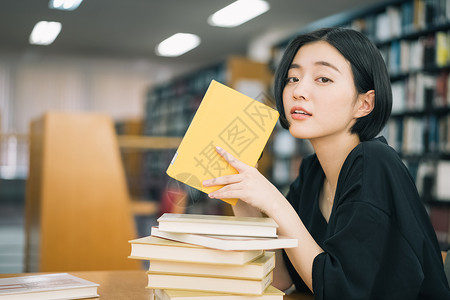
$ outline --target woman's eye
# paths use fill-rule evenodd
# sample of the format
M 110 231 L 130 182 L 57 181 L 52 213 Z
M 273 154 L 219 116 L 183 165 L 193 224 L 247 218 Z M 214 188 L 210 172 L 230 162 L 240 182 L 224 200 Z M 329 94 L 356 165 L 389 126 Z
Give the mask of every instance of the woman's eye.
M 332 80 L 328 78 L 324 77 L 319 77 L 317 80 L 321 83 L 325 83 L 332 82 Z
M 285 81 L 287 85 L 289 83 L 294 83 L 299 81 L 300 80 L 296 77 L 288 77 L 288 79 L 287 77 Z

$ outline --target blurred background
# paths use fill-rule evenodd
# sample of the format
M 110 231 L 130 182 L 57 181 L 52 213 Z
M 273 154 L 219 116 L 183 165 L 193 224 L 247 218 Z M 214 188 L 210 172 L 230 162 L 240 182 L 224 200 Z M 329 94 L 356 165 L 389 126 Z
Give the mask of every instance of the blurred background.
M 123 173 L 135 236 L 147 235 L 161 213 L 174 212 L 230 214 L 229 206 L 220 201 L 214 200 L 169 178 L 165 171 L 192 119 L 211 80 L 217 80 L 259 101 L 273 106 L 272 77 L 284 48 L 293 35 L 323 26 L 343 26 L 360 30 L 376 43 L 386 60 L 391 76 L 395 101 L 391 121 L 383 133 L 403 157 L 415 180 L 431 217 L 443 249 L 447 249 L 450 241 L 450 190 L 450 147 L 448 79 L 449 57 L 450 1 L 428 0 L 391 1 L 359 0 L 324 1 L 288 0 L 245 1 L 233 15 L 235 20 L 244 12 L 253 13 L 253 18 L 238 25 L 220 22 L 213 14 L 235 1 L 231 0 L 190 1 L 118 0 L 50 1 L 46 0 L 1 0 L 0 5 L 0 274 L 45 269 L 28 267 L 30 251 L 43 246 L 45 212 L 46 198 L 64 186 L 64 175 L 60 183 L 53 181 L 45 185 L 45 180 L 58 170 L 69 170 L 71 164 L 83 165 L 67 153 L 59 162 L 54 155 L 43 156 L 55 144 L 72 145 L 72 127 L 85 128 L 71 122 L 72 116 L 97 115 L 106 116 L 111 122 L 115 141 L 110 144 L 99 141 L 106 149 L 120 154 L 119 178 Z M 260 160 L 259 169 L 284 193 L 290 181 L 295 177 L 302 158 L 313 151 L 308 143 L 293 139 L 277 125 Z M 164 45 L 158 44 L 178 33 L 189 34 L 181 37 L 193 37 L 192 48 L 181 54 L 163 53 Z M 94 122 L 79 138 L 68 151 L 75 153 L 94 151 L 101 147 L 87 137 L 97 130 Z M 83 195 L 88 199 L 92 191 L 114 188 L 102 186 L 93 180 L 77 184 L 77 191 L 86 190 Z M 54 137 L 54 144 L 46 130 L 47 125 L 68 130 Z M 46 120 L 53 114 L 69 114 L 59 125 Z M 38 24 L 56 37 L 34 37 Z M 76 171 L 86 178 L 93 168 L 80 168 Z M 31 244 L 30 237 L 35 227 L 41 230 Z M 189 46 L 190 40 L 175 41 L 176 46 Z M 55 210 L 51 213 L 65 215 L 62 211 Z M 52 167 L 46 166 L 53 160 Z

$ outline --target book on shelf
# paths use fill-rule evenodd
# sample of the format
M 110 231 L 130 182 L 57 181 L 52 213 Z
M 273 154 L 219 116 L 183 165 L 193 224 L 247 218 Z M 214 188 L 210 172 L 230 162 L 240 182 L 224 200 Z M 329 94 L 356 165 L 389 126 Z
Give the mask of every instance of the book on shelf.
M 160 238 L 152 236 L 148 236 L 128 241 L 131 245 L 131 252 L 129 258 L 145 260 L 165 260 L 191 262 L 202 263 L 221 264 L 238 265 L 242 265 L 259 257 L 264 254 L 264 250 L 234 251 L 227 251 L 209 248 Z
M 37 300 L 68 299 L 78 299 L 98 297 L 97 290 L 99 284 L 94 283 L 66 273 L 57 273 L 53 274 L 46 274 L 4 278 L 0 278 L 0 299 L 17 300 Z
M 272 218 L 264 217 L 244 217 L 230 216 L 214 215 L 192 214 L 185 214 L 165 213 L 157 219 L 158 223 L 159 231 L 186 233 L 238 236 L 261 237 L 277 237 L 277 232 L 278 225 Z
M 231 278 L 206 276 L 182 275 L 169 274 L 147 271 L 148 283 L 147 288 L 156 289 L 171 289 L 184 290 L 203 291 L 248 295 L 261 295 L 271 283 L 273 278 L 273 272 L 271 272 L 265 276 L 262 280 L 255 280 Z
M 274 238 L 257 237 L 235 236 L 216 235 L 196 234 L 161 231 L 155 225 L 151 230 L 151 235 L 154 236 L 191 244 L 198 245 L 210 248 L 225 250 L 259 250 L 257 249 L 268 250 L 279 249 L 296 247 L 298 244 L 298 239 L 280 237 Z
M 267 288 L 262 295 L 257 296 L 251 295 L 252 296 L 233 294 L 219 293 L 200 291 L 174 290 L 170 289 L 155 289 L 154 294 L 157 300 L 282 300 L 285 293 L 271 285 L 267 287 Z
M 441 160 L 437 163 L 436 172 L 436 196 L 439 200 L 444 201 L 450 201 L 450 184 L 449 186 L 450 180 L 450 161 Z
M 219 146 L 241 161 L 251 166 L 255 166 L 274 128 L 279 116 L 278 112 L 270 107 L 214 80 L 210 84 L 197 111 L 182 140 L 166 172 L 171 177 L 203 192 L 210 193 L 220 188 L 219 186 L 205 187 L 201 184 L 204 180 L 238 173 L 228 162 L 217 153 L 215 147 Z M 235 204 L 238 199 L 222 199 L 231 204 Z
M 391 146 L 404 155 L 421 155 L 425 153 L 432 153 L 436 154 L 440 152 L 446 153 L 450 153 L 450 116 L 438 117 L 440 116 L 430 115 L 426 117 L 419 117 L 405 115 L 399 118 L 392 118 L 387 124 L 385 133 Z M 438 184 L 445 188 L 445 180 L 444 185 Z M 424 133 L 422 134 L 417 134 L 417 132 Z
M 435 33 L 436 37 L 436 51 L 435 60 L 436 66 L 441 67 L 448 65 L 449 59 L 449 46 L 448 33 L 444 31 L 438 31 Z
M 446 115 L 448 116 L 442 117 L 440 118 L 439 123 L 439 138 L 440 136 L 439 143 L 439 151 L 446 153 L 450 153 L 450 114 Z M 449 108 L 450 106 L 450 101 L 449 103 Z
M 159 260 L 151 260 L 148 270 L 154 273 L 178 274 L 221 277 L 261 280 L 270 272 L 275 268 L 275 253 L 271 251 L 265 251 L 264 255 L 260 256 L 254 260 L 242 265 L 216 264 L 205 264 L 186 262 Z
M 438 241 L 444 245 L 450 245 L 450 207 L 446 206 L 431 206 L 429 209 L 430 219 L 436 234 Z

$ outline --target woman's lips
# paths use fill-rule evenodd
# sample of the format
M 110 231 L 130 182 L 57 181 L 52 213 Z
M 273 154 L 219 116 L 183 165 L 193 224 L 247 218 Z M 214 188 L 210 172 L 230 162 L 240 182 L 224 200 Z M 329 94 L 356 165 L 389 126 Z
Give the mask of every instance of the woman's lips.
M 305 109 L 301 107 L 292 107 L 290 111 L 290 112 L 292 119 L 299 120 L 303 120 L 308 118 L 312 116 L 312 114 L 310 113 Z

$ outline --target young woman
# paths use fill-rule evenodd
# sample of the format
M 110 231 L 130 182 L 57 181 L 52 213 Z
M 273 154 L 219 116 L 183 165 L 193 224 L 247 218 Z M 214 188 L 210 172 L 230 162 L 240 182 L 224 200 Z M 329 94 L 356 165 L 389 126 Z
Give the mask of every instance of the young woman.
M 433 228 L 419 197 L 413 179 L 397 154 L 382 137 L 377 137 L 390 115 L 392 100 L 389 78 L 383 59 L 375 46 L 361 33 L 348 29 L 329 28 L 302 35 L 293 40 L 287 48 L 275 76 L 275 95 L 281 123 L 296 138 L 309 140 L 316 153 L 302 161 L 298 177 L 291 185 L 286 198 L 254 168 L 237 160 L 221 148 L 216 149 L 240 173 L 204 181 L 205 186 L 219 185 L 224 187 L 208 195 L 212 198 L 240 198 L 233 209 L 236 215 L 259 216 L 263 213 L 275 220 L 279 225 L 278 234 L 299 239 L 299 246 L 279 253 L 274 276 L 274 285 L 283 290 L 294 284 L 298 290 L 311 290 L 317 299 L 408 299 L 450 299 L 450 292 L 444 272 L 441 254 Z

